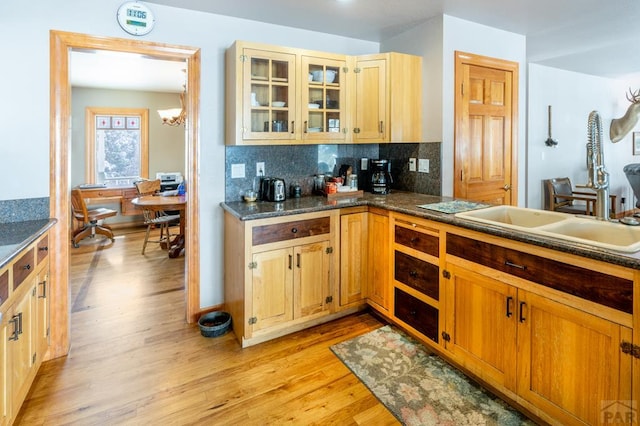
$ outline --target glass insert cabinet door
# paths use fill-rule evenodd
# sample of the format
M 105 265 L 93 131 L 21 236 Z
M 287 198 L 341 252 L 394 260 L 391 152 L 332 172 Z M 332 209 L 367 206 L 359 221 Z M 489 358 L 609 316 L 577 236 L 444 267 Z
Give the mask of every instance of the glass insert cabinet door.
M 345 73 L 347 68 L 345 61 L 303 56 L 302 61 L 302 103 L 301 107 L 302 113 L 302 138 L 309 140 L 319 139 L 324 140 L 334 140 L 338 142 L 346 140 L 347 130 L 345 116 L 346 106 Z
M 244 49 L 244 55 L 243 80 L 244 84 L 243 97 L 243 117 L 244 139 L 266 140 L 271 139 L 295 139 L 296 86 L 295 85 L 296 77 L 295 55 L 291 54 L 258 50 Z

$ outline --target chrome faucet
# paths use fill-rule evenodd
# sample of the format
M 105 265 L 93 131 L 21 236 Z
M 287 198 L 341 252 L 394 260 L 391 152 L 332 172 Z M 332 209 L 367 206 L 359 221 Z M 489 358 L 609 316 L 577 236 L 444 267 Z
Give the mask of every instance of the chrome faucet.
M 600 117 L 598 111 L 593 111 L 589 114 L 588 123 L 588 141 L 586 146 L 587 150 L 587 167 L 589 175 L 586 186 L 596 191 L 596 200 L 595 213 L 598 220 L 608 221 L 610 208 L 609 203 L 609 173 L 605 170 L 602 140 L 602 126 Z

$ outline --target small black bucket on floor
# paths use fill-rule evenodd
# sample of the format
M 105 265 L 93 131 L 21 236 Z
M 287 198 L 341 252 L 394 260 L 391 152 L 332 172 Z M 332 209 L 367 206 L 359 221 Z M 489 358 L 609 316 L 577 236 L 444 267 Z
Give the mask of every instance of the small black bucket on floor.
M 223 335 L 230 329 L 231 323 L 231 317 L 229 313 L 221 311 L 214 311 L 201 316 L 198 321 L 202 336 L 207 337 L 217 337 Z

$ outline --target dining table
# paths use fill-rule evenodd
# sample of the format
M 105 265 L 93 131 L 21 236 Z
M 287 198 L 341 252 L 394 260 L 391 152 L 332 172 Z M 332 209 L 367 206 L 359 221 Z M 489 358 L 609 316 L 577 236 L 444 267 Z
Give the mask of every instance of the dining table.
M 170 258 L 176 258 L 183 252 L 185 245 L 186 212 L 187 199 L 186 195 L 167 196 L 157 195 L 143 195 L 131 200 L 131 204 L 144 209 L 148 209 L 156 211 L 179 211 L 180 219 L 180 230 L 178 235 L 168 243 L 168 254 Z

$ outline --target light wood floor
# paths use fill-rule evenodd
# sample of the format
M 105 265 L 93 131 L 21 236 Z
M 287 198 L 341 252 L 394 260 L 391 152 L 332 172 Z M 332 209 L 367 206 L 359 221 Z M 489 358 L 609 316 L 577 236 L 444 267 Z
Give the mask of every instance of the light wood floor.
M 201 337 L 197 324 L 189 325 L 184 322 L 183 257 L 171 259 L 155 244 L 148 246 L 145 256 L 140 254 L 143 232 L 120 234 L 114 243 L 104 246 L 99 242 L 85 240 L 78 249 L 71 249 L 71 350 L 69 356 L 44 363 L 17 420 L 17 425 L 120 425 L 187 425 L 340 424 L 399 424 L 396 420 L 329 349 L 331 345 L 367 332 L 382 325 L 377 319 L 366 313 L 352 316 L 243 350 L 232 333 L 214 338 Z

